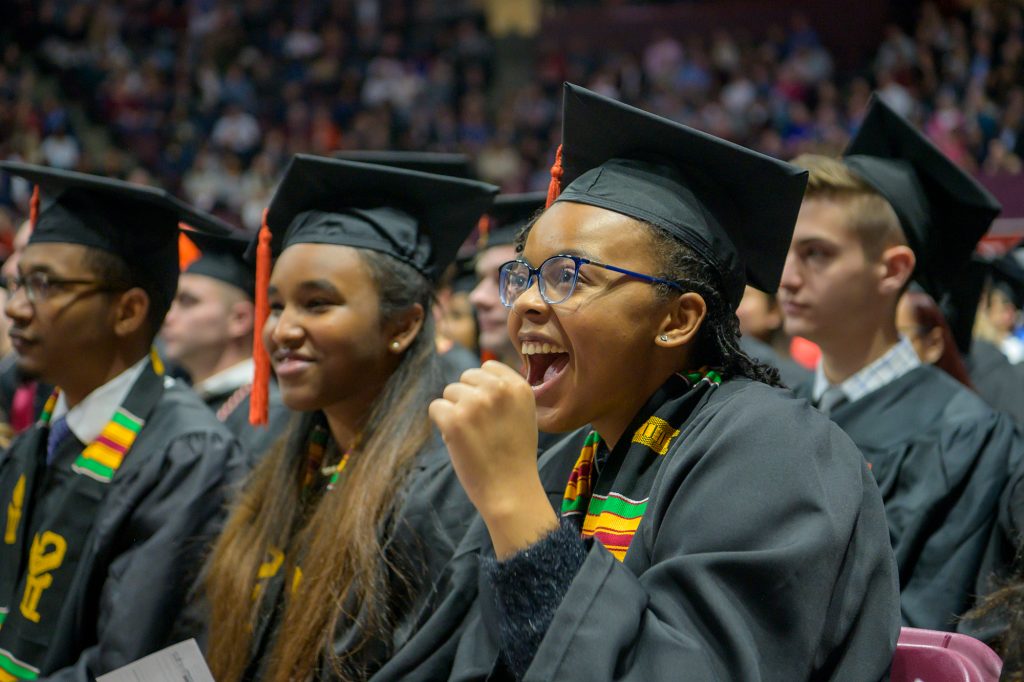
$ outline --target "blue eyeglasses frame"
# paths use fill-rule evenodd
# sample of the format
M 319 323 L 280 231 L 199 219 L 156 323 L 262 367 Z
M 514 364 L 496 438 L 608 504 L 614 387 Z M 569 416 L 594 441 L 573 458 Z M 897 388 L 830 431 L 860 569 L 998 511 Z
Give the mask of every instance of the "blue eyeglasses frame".
M 546 259 L 537 268 L 533 268 L 529 263 L 520 259 L 508 261 L 499 267 L 499 293 L 502 304 L 507 308 L 512 308 L 516 299 L 531 288 L 535 279 L 538 283 L 540 294 L 543 300 L 550 305 L 562 303 L 569 299 L 575 291 L 581 265 L 592 265 L 616 272 L 653 285 L 666 285 L 681 292 L 686 291 L 678 283 L 579 256 L 567 254 L 557 254 Z M 558 259 L 571 259 L 575 264 L 572 281 L 567 294 L 558 300 L 554 300 L 547 295 L 547 285 L 540 273 L 548 263 Z M 527 284 L 514 299 L 508 302 L 506 292 L 510 268 L 517 265 L 525 267 L 528 272 Z

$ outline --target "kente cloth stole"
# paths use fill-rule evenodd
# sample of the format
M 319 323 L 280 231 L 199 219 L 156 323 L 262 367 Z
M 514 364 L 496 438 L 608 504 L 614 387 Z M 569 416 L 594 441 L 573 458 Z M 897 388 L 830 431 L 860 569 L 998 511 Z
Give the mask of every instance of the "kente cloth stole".
M 158 357 L 147 366 L 98 437 L 78 453 L 73 438 L 58 447 L 53 465 L 46 466 L 45 453 L 50 423 L 59 393 L 55 391 L 47 401 L 36 425 L 14 449 L 0 468 L 0 513 L 6 512 L 0 549 L 0 682 L 31 680 L 47 675 L 48 647 L 66 602 L 80 597 L 71 593 L 78 565 L 90 537 L 94 520 L 105 500 L 106 494 L 164 389 Z
M 265 559 L 258 568 L 257 581 L 252 594 L 253 601 L 259 601 L 257 621 L 254 631 L 254 644 L 257 648 L 268 643 L 262 642 L 263 638 L 273 636 L 277 620 L 283 615 L 284 587 L 288 582 L 288 593 L 295 593 L 302 580 L 301 561 L 288 559 L 302 553 L 294 548 L 286 550 L 271 545 L 267 550 Z M 302 504 L 306 509 L 299 526 L 293 530 L 292 537 L 296 535 L 323 495 L 333 490 L 350 460 L 351 450 L 340 455 L 336 464 L 330 465 L 326 464 L 337 452 L 322 414 L 314 415 L 314 420 L 307 436 L 303 456 L 303 481 Z
M 104 483 L 110 483 L 146 421 L 135 415 L 124 406 L 120 406 L 97 438 L 82 451 L 71 466 L 72 471 Z M 48 429 L 52 413 L 60 393 L 58 388 L 49 398 L 44 406 L 38 423 L 40 427 Z
M 720 375 L 712 369 L 694 373 L 675 375 L 656 392 L 640 412 L 627 432 L 633 434 L 628 443 L 624 437 L 611 453 L 598 433 L 592 430 L 588 435 L 567 483 L 561 509 L 562 517 L 574 521 L 579 527 L 583 538 L 593 538 L 602 544 L 620 561 L 624 560 L 634 536 L 646 510 L 650 492 L 660 466 L 680 435 L 681 427 L 697 406 L 721 381 Z

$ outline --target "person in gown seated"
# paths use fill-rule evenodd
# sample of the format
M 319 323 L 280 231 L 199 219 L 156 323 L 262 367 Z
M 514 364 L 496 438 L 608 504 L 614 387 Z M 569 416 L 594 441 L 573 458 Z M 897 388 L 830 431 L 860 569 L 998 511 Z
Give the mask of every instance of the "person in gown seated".
M 920 360 L 910 339 L 898 333 L 896 305 L 912 279 L 936 300 L 943 300 L 970 259 L 975 246 L 1001 208 L 979 184 L 949 160 L 916 129 L 875 96 L 861 126 L 842 159 L 805 155 L 794 160 L 812 172 L 780 285 L 787 332 L 818 343 L 823 353 L 814 378 L 796 390 L 851 435 L 870 465 L 883 496 L 900 578 L 903 625 L 951 631 L 977 594 L 988 592 L 980 584 L 990 569 L 985 558 L 996 529 L 999 498 L 1024 445 L 1009 418 L 994 411 L 972 391 L 941 370 Z
M 272 364 L 285 406 L 301 414 L 288 433 L 257 465 L 213 550 L 206 572 L 205 599 L 209 615 L 208 659 L 217 682 L 248 680 L 408 679 L 407 672 L 453 656 L 433 645 L 434 629 L 421 626 L 438 607 L 449 559 L 474 514 L 426 414 L 429 403 L 443 388 L 430 307 L 435 283 L 498 190 L 485 183 L 363 163 L 301 155 L 293 157 L 269 206 L 256 248 L 256 372 L 250 414 L 255 424 L 266 420 L 267 385 Z
M 474 595 L 450 680 L 878 680 L 887 674 L 899 629 L 897 583 L 880 494 L 858 449 L 838 427 L 779 386 L 778 375 L 741 352 L 735 311 L 747 282 L 769 293 L 777 287 L 807 178 L 798 168 L 567 83 L 564 93 L 562 143 L 552 174 L 549 205 L 523 236 L 518 257 L 500 266 L 499 289 L 509 312 L 508 332 L 526 367 L 525 376 L 497 361 L 467 372 L 430 406 L 461 482 L 482 517 L 468 532 L 455 558 L 480 569 L 468 575 L 463 593 Z M 536 427 L 571 433 L 536 462 Z
M 291 415 L 281 402 L 276 382 L 270 382 L 268 426 L 253 426 L 248 420 L 254 368 L 252 352 L 255 274 L 251 265 L 243 259 L 250 240 L 235 234 L 215 235 L 199 230 L 217 223 L 225 230 L 233 229 L 211 215 L 197 212 L 202 219 L 193 221 L 192 230 L 183 230 L 181 238 L 193 243 L 200 255 L 185 267 L 179 279 L 178 290 L 163 325 L 160 336 L 165 357 L 185 370 L 191 379 L 193 389 L 214 413 L 236 436 L 251 461 L 255 462 L 283 434 Z
M 243 475 L 244 459 L 232 435 L 187 387 L 163 375 L 163 364 L 151 345 L 173 298 L 178 280 L 178 221 L 187 218 L 191 209 L 162 191 L 101 177 L 12 162 L 0 162 L 0 170 L 22 177 L 39 186 L 41 199 L 37 222 L 18 264 L 6 310 L 21 373 L 58 387 L 46 403 L 37 422 L 18 437 L 0 459 L 0 520 L 4 532 L 0 553 L 0 679 L 86 682 L 168 645 L 173 622 L 184 609 L 187 594 L 220 523 L 235 482 Z

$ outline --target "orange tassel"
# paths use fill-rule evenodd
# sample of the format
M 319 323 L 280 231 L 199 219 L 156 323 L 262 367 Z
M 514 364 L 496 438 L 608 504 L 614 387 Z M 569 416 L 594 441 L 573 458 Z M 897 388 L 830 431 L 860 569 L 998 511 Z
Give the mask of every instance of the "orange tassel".
M 29 216 L 30 226 L 30 232 L 34 232 L 38 217 L 40 205 L 40 190 L 39 185 L 34 185 L 30 201 L 30 212 Z
M 478 237 L 477 242 L 477 250 L 479 251 L 487 248 L 490 226 L 490 218 L 486 213 L 479 218 L 477 226 Z
M 195 243 L 184 233 L 192 228 L 183 222 L 179 222 L 179 238 L 178 242 L 179 256 L 179 271 L 184 272 L 193 263 L 201 257 L 201 251 Z
M 253 356 L 255 366 L 251 396 L 249 420 L 252 425 L 268 425 L 269 382 L 271 369 L 269 357 L 263 342 L 263 326 L 269 315 L 268 291 L 271 272 L 271 235 L 267 222 L 268 209 L 265 209 L 258 237 L 256 260 L 255 306 L 254 325 Z
M 545 208 L 550 207 L 555 201 L 561 192 L 561 181 L 564 171 L 562 164 L 562 144 L 557 147 L 555 161 L 550 172 L 551 176 Z

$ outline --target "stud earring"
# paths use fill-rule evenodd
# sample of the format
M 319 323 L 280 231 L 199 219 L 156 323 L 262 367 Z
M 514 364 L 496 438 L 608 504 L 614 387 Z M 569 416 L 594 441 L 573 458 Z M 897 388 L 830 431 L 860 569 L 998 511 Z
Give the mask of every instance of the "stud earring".
M 660 335 L 659 339 L 663 342 L 668 342 L 669 339 L 668 336 L 663 334 L 664 335 Z
M 391 345 L 392 349 L 397 350 L 400 348 L 400 343 L 397 341 L 393 341 Z

